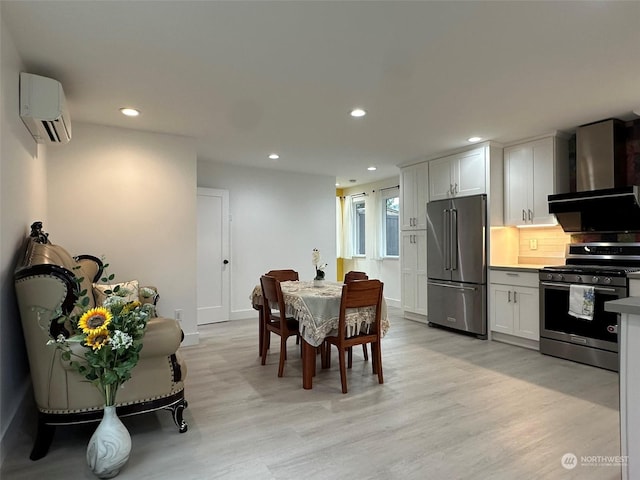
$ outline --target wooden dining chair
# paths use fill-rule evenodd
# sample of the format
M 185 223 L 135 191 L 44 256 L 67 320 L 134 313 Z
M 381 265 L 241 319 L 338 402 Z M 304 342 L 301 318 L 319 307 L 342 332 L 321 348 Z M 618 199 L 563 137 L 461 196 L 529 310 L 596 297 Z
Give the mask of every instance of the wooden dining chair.
M 289 336 L 299 336 L 298 321 L 293 318 L 286 316 L 285 305 L 279 280 L 271 276 L 263 275 L 261 278 L 261 284 L 263 300 L 264 336 L 262 344 L 262 365 L 266 364 L 267 353 L 270 343 L 270 335 L 272 332 L 280 336 L 280 351 L 278 377 L 283 377 L 284 363 L 287 356 L 286 343 Z M 278 309 L 277 313 L 273 312 L 271 306 L 276 305 Z
M 288 281 L 299 281 L 299 276 L 298 272 L 292 269 L 282 269 L 280 270 L 271 270 L 264 274 L 268 276 L 275 277 L 279 282 Z M 263 344 L 264 334 L 264 319 L 263 310 L 261 307 L 259 310 L 259 354 L 262 355 Z M 296 338 L 296 343 L 299 344 L 299 337 Z M 270 344 L 268 344 L 266 349 L 270 349 Z
M 328 336 L 324 339 L 328 347 L 325 355 L 330 356 L 330 345 L 334 345 L 338 348 L 341 380 L 343 393 L 347 393 L 347 385 L 345 355 L 354 345 L 371 343 L 372 359 L 372 372 L 378 376 L 379 384 L 383 384 L 383 375 L 381 351 L 381 315 L 383 292 L 383 283 L 378 280 L 357 280 L 343 285 L 342 292 L 338 330 L 336 336 Z M 367 332 L 362 331 L 349 337 L 346 322 L 346 309 L 363 308 L 365 307 L 375 307 L 375 320 L 370 326 Z
M 350 271 L 344 275 L 344 283 L 348 283 L 355 280 L 366 280 L 370 277 L 364 272 L 358 271 Z M 368 356 L 368 352 L 366 344 L 362 344 L 364 360 L 368 361 L 369 357 Z M 351 368 L 352 366 L 352 350 L 349 350 L 348 357 L 348 367 Z

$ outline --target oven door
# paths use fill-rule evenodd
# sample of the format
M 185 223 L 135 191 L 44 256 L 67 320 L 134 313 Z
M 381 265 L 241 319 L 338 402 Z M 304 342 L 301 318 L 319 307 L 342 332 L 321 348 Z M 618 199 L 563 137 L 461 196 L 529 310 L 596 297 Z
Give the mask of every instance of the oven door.
M 541 316 L 540 335 L 542 337 L 568 342 L 584 346 L 618 352 L 618 314 L 604 311 L 604 303 L 608 301 L 628 297 L 627 287 L 604 286 L 594 286 L 595 299 L 593 320 L 580 319 L 569 314 L 569 283 L 561 283 L 540 281 L 540 312 Z

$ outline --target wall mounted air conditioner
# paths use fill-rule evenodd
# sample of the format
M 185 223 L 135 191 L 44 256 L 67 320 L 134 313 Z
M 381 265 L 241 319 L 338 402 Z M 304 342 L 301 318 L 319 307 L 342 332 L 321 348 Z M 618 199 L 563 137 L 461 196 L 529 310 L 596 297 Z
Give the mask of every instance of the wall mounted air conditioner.
M 70 117 L 66 107 L 65 97 L 61 84 L 57 80 L 37 75 L 20 72 L 20 116 L 37 143 L 48 144 L 68 143 L 71 138 L 71 128 Z

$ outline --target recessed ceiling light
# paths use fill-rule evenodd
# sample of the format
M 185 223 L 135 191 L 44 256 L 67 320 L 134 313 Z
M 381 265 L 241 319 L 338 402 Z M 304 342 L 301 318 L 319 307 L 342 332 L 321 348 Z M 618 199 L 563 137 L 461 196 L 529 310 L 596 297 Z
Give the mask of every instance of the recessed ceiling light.
M 473 136 L 467 139 L 469 140 L 467 141 L 472 142 L 477 142 L 481 140 L 482 140 L 482 138 L 477 136 Z
M 132 108 L 124 107 L 120 109 L 121 113 L 125 115 L 125 116 L 134 117 L 140 115 L 140 111 L 136 109 Z
M 354 183 L 358 180 L 354 179 L 349 179 L 350 184 L 351 183 Z
M 270 154 L 268 158 L 274 160 L 276 160 L 280 158 L 281 157 L 277 154 L 275 153 L 271 153 L 273 154 Z
M 341 184 L 336 182 L 335 185 L 336 187 L 341 186 L 339 185 Z
M 351 116 L 354 117 L 361 117 L 365 116 L 367 112 L 363 109 L 359 108 L 354 108 L 350 113 Z
M 375 171 L 376 169 L 376 167 L 375 166 L 371 166 L 366 169 L 370 171 Z

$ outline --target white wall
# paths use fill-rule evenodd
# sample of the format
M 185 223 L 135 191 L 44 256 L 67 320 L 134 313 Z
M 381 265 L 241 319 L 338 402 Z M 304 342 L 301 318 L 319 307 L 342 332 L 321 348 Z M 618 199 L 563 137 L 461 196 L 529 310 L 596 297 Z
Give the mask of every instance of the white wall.
M 0 406 L 1 462 L 11 448 L 11 441 L 24 433 L 19 422 L 11 428 L 11 440 L 7 434 L 11 422 L 22 405 L 30 384 L 26 353 L 13 285 L 13 272 L 22 243 L 29 232 L 29 225 L 35 219 L 47 220 L 46 195 L 46 167 L 44 149 L 39 149 L 19 117 L 19 72 L 24 69 L 21 60 L 3 22 L 0 29 L 1 60 L 0 67 L 0 260 L 0 374 L 1 381 Z
M 231 216 L 230 242 L 231 254 L 231 319 L 248 318 L 256 315 L 250 304 L 249 295 L 263 273 L 272 269 L 292 268 L 298 270 L 301 280 L 310 280 L 316 275 L 311 261 L 312 249 L 317 247 L 328 266 L 326 272 L 327 278 L 336 278 L 335 217 L 335 177 L 292 173 L 265 169 L 249 168 L 198 160 L 198 186 L 228 190 Z
M 370 278 L 375 278 L 381 280 L 384 284 L 384 293 L 385 299 L 390 306 L 401 307 L 401 270 L 399 258 L 387 258 L 376 260 L 372 258 L 367 254 L 364 258 L 360 257 L 356 257 L 344 260 L 344 271 L 345 273 L 351 270 L 362 271 L 366 272 Z M 343 195 L 353 195 L 359 193 L 364 193 L 369 194 L 373 191 L 379 191 L 385 188 L 399 185 L 399 177 L 394 177 L 377 182 L 349 188 L 343 190 Z M 365 252 L 372 252 L 372 247 L 371 243 L 375 233 L 375 219 L 369 215 L 365 215 Z M 371 196 L 364 196 L 365 208 L 367 208 L 367 202 L 371 201 Z
M 105 256 L 116 281 L 138 280 L 142 285 L 153 285 L 159 288 L 160 298 L 158 309 L 160 315 L 173 318 L 176 309 L 183 309 L 182 327 L 186 337 L 183 345 L 197 343 L 196 302 L 196 163 L 195 142 L 192 138 L 80 123 L 73 123 L 73 138 L 69 144 L 49 149 L 48 196 L 49 218 L 45 228 L 52 243 L 61 245 L 73 255 L 86 254 Z

